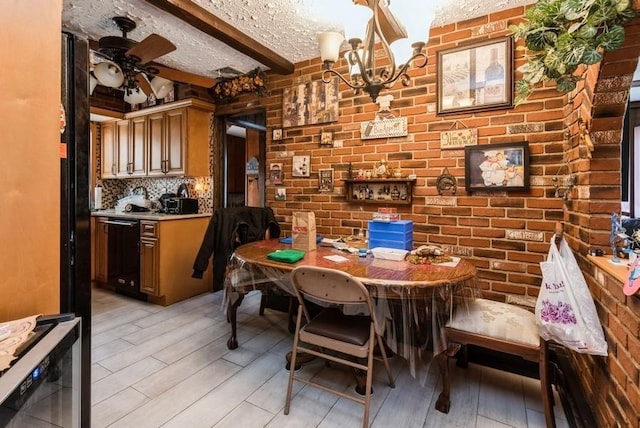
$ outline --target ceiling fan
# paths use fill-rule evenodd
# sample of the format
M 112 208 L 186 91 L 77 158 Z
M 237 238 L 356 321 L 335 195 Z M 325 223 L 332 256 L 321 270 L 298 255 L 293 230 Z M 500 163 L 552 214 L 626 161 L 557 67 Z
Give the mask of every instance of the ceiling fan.
M 95 64 L 91 78 L 91 94 L 97 84 L 114 88 L 120 88 L 124 90 L 124 100 L 131 104 L 137 104 L 145 101 L 148 94 L 152 93 L 158 98 L 164 98 L 173 88 L 173 82 L 167 77 L 175 78 L 178 72 L 181 76 L 181 81 L 189 80 L 190 74 L 181 72 L 152 63 L 152 61 L 175 50 L 176 46 L 165 38 L 156 34 L 152 34 L 139 42 L 128 38 L 127 34 L 136 28 L 136 23 L 128 17 L 117 16 L 111 19 L 122 32 L 122 36 L 106 36 L 99 39 L 96 54 L 104 60 Z M 193 75 L 194 79 L 202 77 Z M 162 76 L 166 73 L 166 78 Z

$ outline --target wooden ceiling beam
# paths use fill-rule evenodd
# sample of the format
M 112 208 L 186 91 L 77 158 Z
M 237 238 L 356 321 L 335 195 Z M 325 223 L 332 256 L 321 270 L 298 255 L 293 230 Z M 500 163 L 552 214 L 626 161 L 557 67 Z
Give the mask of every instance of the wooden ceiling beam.
M 183 21 L 240 52 L 252 58 L 268 67 L 274 72 L 285 75 L 293 73 L 294 69 L 293 63 L 258 42 L 194 3 L 190 0 L 144 0 L 156 7 L 175 16 Z

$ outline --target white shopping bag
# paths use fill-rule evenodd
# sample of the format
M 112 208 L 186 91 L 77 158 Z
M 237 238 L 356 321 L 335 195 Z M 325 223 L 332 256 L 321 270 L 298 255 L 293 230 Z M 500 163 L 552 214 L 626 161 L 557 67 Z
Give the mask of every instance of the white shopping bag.
M 536 321 L 538 325 L 540 336 L 547 340 L 552 340 L 580 353 L 584 353 L 603 356 L 607 356 L 607 346 L 601 324 L 597 314 L 593 299 L 573 254 L 565 239 L 561 240 L 560 249 L 555 246 L 555 236 L 551 242 L 547 260 L 540 263 L 542 274 L 542 284 L 535 308 Z

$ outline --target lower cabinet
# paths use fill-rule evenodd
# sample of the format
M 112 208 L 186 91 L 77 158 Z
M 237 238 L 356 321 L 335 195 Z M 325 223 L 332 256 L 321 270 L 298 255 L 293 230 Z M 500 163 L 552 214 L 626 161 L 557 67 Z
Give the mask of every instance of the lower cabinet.
M 193 217 L 169 216 L 165 219 L 153 220 L 140 217 L 139 254 L 139 292 L 146 294 L 149 302 L 165 306 L 213 290 L 212 263 L 201 279 L 192 277 L 193 264 L 211 217 Z M 105 222 L 110 218 L 97 216 L 92 219 L 94 231 L 92 235 L 93 255 L 93 278 L 99 286 L 108 286 L 109 278 L 109 239 L 108 226 Z M 126 217 L 137 218 L 133 214 Z
M 140 291 L 152 296 L 160 296 L 159 283 L 159 241 L 157 237 L 158 226 L 158 222 L 154 221 L 149 221 L 141 220 L 140 255 Z
M 213 287 L 212 270 L 211 266 L 205 274 L 202 279 L 192 278 L 193 268 L 193 263 L 202 242 L 210 217 L 200 217 L 183 219 L 171 219 L 155 221 L 149 220 L 140 220 L 140 291 L 148 295 L 148 301 L 160 305 L 166 306 L 202 293 L 212 291 Z

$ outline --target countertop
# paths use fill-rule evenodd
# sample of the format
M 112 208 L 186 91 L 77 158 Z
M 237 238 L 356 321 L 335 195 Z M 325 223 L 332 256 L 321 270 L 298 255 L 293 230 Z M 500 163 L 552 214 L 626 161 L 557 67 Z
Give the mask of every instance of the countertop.
M 212 213 L 184 214 L 166 214 L 155 212 L 140 212 L 120 213 L 116 213 L 114 209 L 107 209 L 105 210 L 91 211 L 91 217 L 103 217 L 122 218 L 163 221 L 164 220 L 178 220 L 207 217 L 211 217 Z

